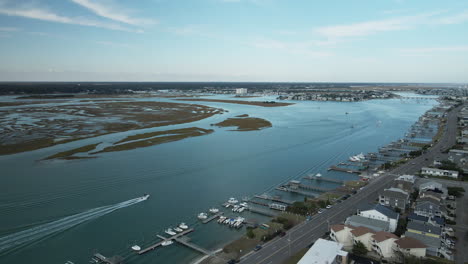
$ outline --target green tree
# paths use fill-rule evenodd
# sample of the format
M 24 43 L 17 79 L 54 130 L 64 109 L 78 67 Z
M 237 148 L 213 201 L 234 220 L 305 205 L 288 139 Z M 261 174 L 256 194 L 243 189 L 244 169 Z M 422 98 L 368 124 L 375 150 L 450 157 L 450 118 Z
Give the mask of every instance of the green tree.
M 255 237 L 255 233 L 254 233 L 252 228 L 248 228 L 247 231 L 247 237 L 251 239 Z
M 359 241 L 356 241 L 358 242 L 354 244 L 352 249 L 352 253 L 359 256 L 363 256 L 367 254 L 368 250 L 367 249 L 363 243 Z

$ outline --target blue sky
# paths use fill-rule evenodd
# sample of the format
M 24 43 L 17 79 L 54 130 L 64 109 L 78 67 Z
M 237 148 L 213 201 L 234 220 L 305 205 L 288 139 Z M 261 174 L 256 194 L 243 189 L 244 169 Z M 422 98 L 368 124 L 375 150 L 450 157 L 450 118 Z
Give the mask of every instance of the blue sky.
M 336 0 L 322 1 L 302 0 L 54 0 L 0 0 L 0 81 L 291 81 L 344 82 L 468 82 L 468 1 L 410 0 Z

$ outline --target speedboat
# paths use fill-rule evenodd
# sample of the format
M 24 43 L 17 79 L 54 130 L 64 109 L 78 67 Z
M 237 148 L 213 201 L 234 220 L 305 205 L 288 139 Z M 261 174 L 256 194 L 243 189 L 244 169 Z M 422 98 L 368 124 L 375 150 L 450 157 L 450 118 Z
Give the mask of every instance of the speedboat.
M 149 194 L 144 194 L 144 196 L 138 198 L 139 201 L 143 201 L 147 200 L 150 196 Z
M 318 173 L 315 175 L 315 176 L 319 178 L 322 177 L 322 174 Z
M 218 223 L 223 223 L 227 217 L 223 216 L 220 216 L 219 220 L 218 218 Z
M 239 209 L 239 205 L 235 205 L 233 209 L 231 210 L 234 212 L 235 212 Z
M 199 215 L 198 213 L 198 217 L 200 220 L 204 220 L 208 218 L 206 217 L 208 217 L 206 213 L 200 213 Z
M 174 229 L 175 231 L 181 233 L 179 232 L 183 232 L 183 229 L 179 228 L 180 227 L 175 227 Z
M 170 227 L 169 229 L 165 230 L 165 233 L 172 236 L 176 235 L 178 233 L 174 232 Z
M 240 214 L 241 213 L 245 210 L 245 207 L 242 207 L 237 210 Z
M 219 209 L 215 208 L 211 208 L 210 210 L 209 208 L 209 212 L 215 214 L 219 212 Z
M 242 202 L 244 203 L 240 203 L 240 206 L 245 207 L 249 206 L 248 205 L 247 202 Z
M 135 245 L 130 248 L 135 251 L 140 251 L 141 249 L 141 247 L 137 245 Z
M 188 229 L 188 227 L 185 223 L 181 223 L 178 227 L 184 230 Z
M 232 197 L 230 199 L 229 197 L 228 203 L 233 204 L 237 204 L 238 202 L 238 200 Z
M 168 246 L 174 243 L 172 242 L 174 241 L 169 240 L 166 240 L 160 244 L 163 246 Z

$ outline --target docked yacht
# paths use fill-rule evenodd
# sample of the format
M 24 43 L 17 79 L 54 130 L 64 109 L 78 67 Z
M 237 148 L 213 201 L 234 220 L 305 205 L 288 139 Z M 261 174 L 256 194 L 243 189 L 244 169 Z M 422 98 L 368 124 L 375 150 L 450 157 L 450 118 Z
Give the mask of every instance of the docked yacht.
M 238 200 L 232 197 L 230 199 L 229 197 L 228 203 L 231 204 L 237 204 L 238 202 Z
M 178 227 L 184 230 L 187 230 L 188 228 L 188 227 L 185 223 L 181 223 Z
M 179 232 L 177 233 L 183 232 L 183 229 L 179 228 L 180 227 L 176 227 L 175 226 L 174 231 Z
M 178 233 L 174 232 L 171 228 L 167 228 L 169 229 L 165 230 L 165 233 L 172 236 L 176 235 Z
M 218 220 L 218 223 L 223 223 L 226 219 L 228 217 L 222 216 L 220 216 Z
M 318 173 L 314 176 L 316 176 L 318 178 L 322 177 L 322 174 Z
M 173 242 L 172 240 L 166 240 L 160 244 L 163 246 L 168 246 L 174 243 Z
M 208 218 L 207 214 L 203 212 L 199 214 L 198 213 L 198 217 L 200 220 L 204 220 Z
M 349 157 L 349 160 L 353 162 L 360 162 L 364 160 L 365 158 L 364 154 L 362 153 L 359 154 L 354 156 Z
M 209 212 L 213 214 L 215 214 L 219 212 L 219 209 L 215 208 L 211 208 L 210 210 L 209 208 Z
M 135 251 L 140 251 L 141 249 L 141 247 L 137 245 L 135 245 L 130 248 Z

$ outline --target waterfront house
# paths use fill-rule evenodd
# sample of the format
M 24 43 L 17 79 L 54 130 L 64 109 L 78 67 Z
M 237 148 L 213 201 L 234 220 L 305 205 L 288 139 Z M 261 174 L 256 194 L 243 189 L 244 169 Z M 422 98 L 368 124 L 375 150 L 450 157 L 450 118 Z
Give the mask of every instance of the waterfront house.
M 355 227 L 348 225 L 340 224 L 336 224 L 338 225 L 332 225 L 330 228 L 330 238 L 335 241 L 341 244 L 346 248 L 351 248 L 353 244 L 353 240 L 351 232 Z
M 380 231 L 381 232 L 377 232 L 371 236 L 371 240 L 372 250 L 376 252 L 383 258 L 393 258 L 394 256 L 393 246 L 394 248 L 394 242 L 399 239 L 398 236 L 388 232 Z
M 349 225 L 355 227 L 365 227 L 370 229 L 376 232 L 381 231 L 390 231 L 390 226 L 389 222 L 376 219 L 369 218 L 357 215 L 353 215 L 346 218 L 345 223 L 347 225 Z
M 366 205 L 361 205 L 358 210 L 358 215 L 364 217 L 375 220 L 378 220 L 386 222 L 389 224 L 389 230 L 382 230 L 385 231 L 394 232 L 396 229 L 399 217 L 399 214 L 394 211 L 388 207 L 384 206 L 380 204 L 364 204 Z
M 342 250 L 343 245 L 334 241 L 331 241 L 319 238 L 313 245 L 299 261 L 298 264 L 339 264 L 343 263 L 344 264 L 348 263 L 347 258 L 348 252 Z
M 409 194 L 403 190 L 402 189 L 391 187 L 393 188 L 386 189 L 382 192 L 380 193 L 379 198 L 379 202 L 381 205 L 390 207 L 394 208 L 398 208 L 403 212 L 406 208 L 409 202 Z
M 411 237 L 403 237 L 395 241 L 393 250 L 398 253 L 402 254 L 404 256 L 414 256 L 420 258 L 422 258 L 426 256 L 426 250 L 427 246 L 425 244 L 418 240 Z
M 421 174 L 426 175 L 432 176 L 436 176 L 440 177 L 440 176 L 453 178 L 457 179 L 459 175 L 458 171 L 446 170 L 439 169 L 426 167 L 422 167 L 424 168 L 421 168 Z

